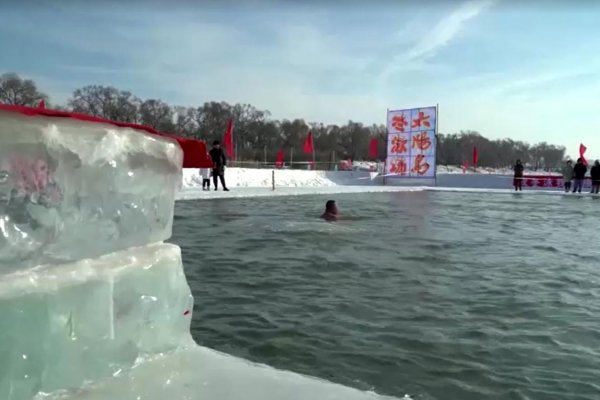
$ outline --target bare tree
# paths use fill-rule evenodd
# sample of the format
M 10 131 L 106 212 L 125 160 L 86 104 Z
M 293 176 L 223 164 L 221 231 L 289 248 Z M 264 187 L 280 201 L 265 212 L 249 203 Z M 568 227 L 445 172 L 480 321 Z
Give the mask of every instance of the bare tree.
M 173 121 L 174 116 L 173 109 L 167 104 L 161 100 L 149 99 L 141 103 L 139 110 L 141 124 L 150 126 L 160 131 L 170 132 L 174 131 L 175 127 Z
M 174 133 L 184 136 L 191 137 L 196 137 L 199 135 L 198 131 L 197 116 L 198 110 L 192 107 L 176 106 L 174 108 Z
M 122 91 L 112 87 L 108 87 L 97 85 L 90 85 L 77 90 L 73 93 L 73 97 L 69 100 L 69 104 L 73 111 L 87 114 L 111 120 L 125 122 L 138 123 L 140 120 L 140 112 L 141 100 L 127 91 Z
M 0 76 L 0 102 L 12 105 L 30 106 L 31 107 L 37 106 L 41 100 L 47 101 L 48 97 L 45 93 L 39 92 L 34 81 L 32 80 L 20 78 L 16 73 L 7 73 Z

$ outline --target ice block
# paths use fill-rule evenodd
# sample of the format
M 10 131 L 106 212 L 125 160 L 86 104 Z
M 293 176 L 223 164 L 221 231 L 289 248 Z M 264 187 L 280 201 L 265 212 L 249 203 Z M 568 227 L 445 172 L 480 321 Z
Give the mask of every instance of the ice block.
M 364 392 L 351 388 L 314 378 L 253 363 L 200 346 L 177 350 L 171 353 L 154 357 L 134 369 L 100 382 L 96 382 L 77 389 L 58 391 L 49 395 L 39 394 L 34 400 L 208 400 L 390 400 L 395 399 L 370 392 Z M 402 399 L 410 400 L 409 396 Z
M 68 262 L 167 239 L 171 234 L 174 198 L 181 184 L 183 152 L 176 142 L 129 128 L 122 128 L 109 124 L 89 122 L 66 118 L 31 116 L 0 110 L 0 274 L 11 270 L 40 264 Z
M 59 389 L 78 388 L 86 382 L 113 376 L 127 370 L 146 357 L 194 345 L 189 329 L 193 308 L 193 299 L 183 271 L 179 247 L 161 243 L 121 251 L 92 260 L 88 259 L 61 265 L 42 266 L 4 275 L 0 283 L 0 400 L 29 400 L 38 392 L 51 392 Z

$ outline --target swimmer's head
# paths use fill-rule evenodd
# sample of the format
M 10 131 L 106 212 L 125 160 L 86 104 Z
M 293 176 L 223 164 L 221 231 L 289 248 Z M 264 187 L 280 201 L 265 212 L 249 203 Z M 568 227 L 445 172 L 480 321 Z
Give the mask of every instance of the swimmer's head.
M 334 200 L 328 200 L 326 203 L 325 210 L 327 213 L 336 214 L 338 213 L 338 211 L 336 203 Z

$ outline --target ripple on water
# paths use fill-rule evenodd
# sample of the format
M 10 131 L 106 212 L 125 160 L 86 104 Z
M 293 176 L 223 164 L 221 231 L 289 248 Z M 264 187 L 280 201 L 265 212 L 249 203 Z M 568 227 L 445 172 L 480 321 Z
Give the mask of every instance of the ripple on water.
M 600 255 L 593 245 L 600 239 L 600 232 L 591 224 L 580 224 L 581 219 L 597 212 L 595 202 L 559 196 L 515 196 L 455 193 L 392 193 L 334 196 L 342 210 L 359 218 L 341 223 L 326 223 L 318 219 L 325 196 L 312 196 L 278 199 L 178 202 L 173 240 L 181 246 L 188 279 L 196 300 L 192 331 L 197 342 L 252 360 L 399 398 L 408 393 L 415 399 L 526 399 L 595 400 L 600 398 L 600 336 L 596 317 L 600 314 L 600 282 L 597 265 Z

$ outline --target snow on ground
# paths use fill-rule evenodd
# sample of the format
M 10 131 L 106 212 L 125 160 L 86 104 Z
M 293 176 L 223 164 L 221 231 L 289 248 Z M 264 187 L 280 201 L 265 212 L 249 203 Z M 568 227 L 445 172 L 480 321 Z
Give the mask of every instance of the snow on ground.
M 277 186 L 293 187 L 312 187 L 335 186 L 336 184 L 330 179 L 326 177 L 334 171 L 289 170 L 257 169 L 251 168 L 227 168 L 225 173 L 226 183 L 230 188 L 237 187 L 272 187 L 274 172 L 275 182 Z M 185 168 L 183 171 L 183 188 L 190 188 L 202 187 L 202 181 L 198 169 L 191 169 Z M 345 172 L 340 175 L 352 174 L 352 172 Z
M 228 168 L 225 174 L 227 183 L 231 191 L 227 192 L 210 190 L 202 191 L 202 180 L 198 169 L 184 169 L 183 173 L 182 188 L 177 196 L 178 200 L 282 196 L 320 194 L 387 192 L 405 192 L 426 190 L 499 193 L 512 193 L 512 176 L 492 173 L 463 174 L 451 169 L 446 173 L 439 174 L 436 182 L 429 180 L 423 181 L 388 178 L 384 187 L 382 178 L 368 171 L 336 171 L 282 170 L 242 168 Z M 560 190 L 539 190 L 526 188 L 525 193 L 545 193 L 560 194 Z M 273 178 L 275 182 L 275 190 L 272 190 Z

